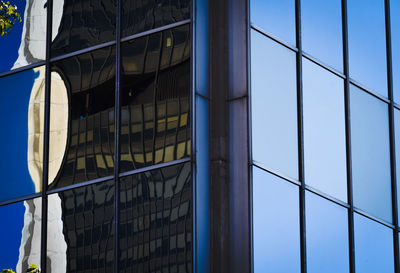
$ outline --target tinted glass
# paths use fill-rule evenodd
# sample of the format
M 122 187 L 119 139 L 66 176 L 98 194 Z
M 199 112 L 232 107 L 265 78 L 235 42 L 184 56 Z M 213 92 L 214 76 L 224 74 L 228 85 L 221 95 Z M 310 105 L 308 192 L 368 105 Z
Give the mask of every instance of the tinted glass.
M 290 273 L 300 272 L 300 253 L 299 224 L 299 195 L 297 187 L 273 175 L 254 167 L 253 170 L 253 217 L 254 247 L 254 272 L 259 273 L 270 272 L 279 273 L 292 272 Z
M 354 204 L 355 206 L 373 215 L 390 222 L 392 221 L 391 191 L 390 156 L 389 140 L 388 105 L 352 85 L 350 90 L 351 112 L 351 133 L 352 161 Z
M 292 45 L 296 45 L 296 35 L 295 12 L 295 0 L 250 0 L 250 17 L 251 23 L 265 30 L 273 35 L 278 37 L 288 43 Z
M 372 272 L 390 273 L 394 272 L 393 235 L 393 231 L 390 229 L 376 222 L 355 213 L 354 221 L 355 237 L 355 267 L 357 273 Z
M 400 161 L 399 163 L 400 157 L 400 111 L 395 108 L 394 113 L 395 133 L 395 144 L 396 164 L 396 174 L 400 174 Z M 399 175 L 396 175 L 397 183 L 397 196 L 398 196 L 400 196 L 400 180 Z M 398 197 L 397 200 L 398 204 L 400 204 L 400 198 Z M 400 220 L 400 215 L 399 218 Z
M 49 177 L 50 188 L 60 187 L 113 174 L 114 162 L 114 99 L 115 77 L 115 47 L 110 47 L 69 58 L 52 64 L 51 85 L 51 107 Z
M 387 81 L 386 52 L 385 15 L 384 0 L 370 0 L 367 5 L 365 1 L 357 0 L 348 0 L 348 23 L 349 55 L 350 77 L 371 89 L 375 92 L 387 97 Z
M 44 98 L 44 67 L 40 67 L 1 78 L 0 79 L 1 92 L 0 93 L 0 121 L 2 125 L 2 134 L 0 134 L 1 157 L 0 158 L 0 200 L 10 199 L 30 194 L 41 191 L 41 180 L 43 145 L 43 120 Z
M 342 31 L 341 0 L 331 0 L 327 1 L 313 0 L 301 0 L 302 30 L 302 42 L 303 50 L 325 63 L 340 71 L 343 71 Z
M 177 272 L 188 273 L 192 271 L 192 197 L 191 163 L 182 164 L 126 177 L 121 179 L 120 220 L 119 236 L 120 244 L 120 272 Z
M 61 55 L 78 50 L 86 48 L 115 39 L 116 5 L 117 0 L 97 0 L 99 1 L 83 0 L 79 1 L 75 0 L 55 0 L 53 4 L 52 34 L 51 53 L 53 57 Z
M 2 51 L 0 65 L 0 73 L 12 69 L 35 63 L 45 59 L 46 37 L 46 20 L 47 9 L 46 5 L 43 5 L 43 1 L 37 0 L 13 0 L 9 5 L 5 4 L 0 4 L 1 9 L 0 14 L 3 18 L 3 14 L 13 13 L 12 10 L 16 7 L 16 12 L 18 13 L 21 20 L 17 17 L 10 18 L 11 28 L 6 29 L 4 35 L 0 35 L 0 53 Z M 1 1 L 1 3 L 6 3 L 9 1 Z
M 307 244 L 307 272 L 312 273 L 335 273 L 339 272 L 344 273 L 349 272 L 348 228 L 347 219 L 347 210 L 336 204 L 311 193 L 306 192 L 306 210 Z
M 0 245 L 2 246 L 0 250 L 0 270 L 5 269 L 11 269 L 17 272 L 25 272 L 30 265 L 40 266 L 41 234 L 41 198 L 36 198 L 36 199 L 20 202 L 5 206 L 0 206 L 0 216 L 3 223 L 0 228 Z
M 147 0 L 138 1 L 130 0 L 122 0 L 122 35 L 127 36 L 166 25 L 178 22 L 186 19 L 190 19 L 190 0 L 157 0 L 159 1 Z
M 305 171 L 305 180 L 307 184 L 333 196 L 344 201 L 347 201 L 346 151 L 345 134 L 344 97 L 343 80 L 328 71 L 303 58 L 303 106 L 304 128 L 304 149 Z
M 190 124 L 190 40 L 189 25 L 181 27 L 137 39 L 122 45 L 123 80 L 122 91 L 122 119 L 121 142 L 121 171 L 125 171 L 182 158 L 190 155 L 190 141 L 191 137 Z
M 391 25 L 392 57 L 393 81 L 394 100 L 398 103 L 400 103 L 400 1 L 393 0 L 390 1 L 391 17 Z
M 109 181 L 50 195 L 48 199 L 49 212 L 48 216 L 47 237 L 47 272 L 59 273 L 60 272 L 112 272 L 114 260 L 114 252 L 113 248 L 114 244 L 114 188 L 113 181 Z
M 252 106 L 252 123 L 253 159 L 258 162 L 263 164 L 269 168 L 278 170 L 293 178 L 298 178 L 298 172 L 297 110 L 296 77 L 296 62 L 295 53 L 279 45 L 271 40 L 252 30 L 251 66 Z

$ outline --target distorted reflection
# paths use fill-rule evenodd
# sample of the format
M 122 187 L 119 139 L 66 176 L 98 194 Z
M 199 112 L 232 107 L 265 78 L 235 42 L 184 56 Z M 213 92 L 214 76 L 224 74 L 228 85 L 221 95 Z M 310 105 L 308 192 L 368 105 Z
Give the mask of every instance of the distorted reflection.
M 120 202 L 120 224 L 119 231 L 120 253 L 120 272 L 174 272 L 187 273 L 192 272 L 191 264 L 192 256 L 192 210 L 191 163 L 186 163 L 131 176 L 121 179 Z

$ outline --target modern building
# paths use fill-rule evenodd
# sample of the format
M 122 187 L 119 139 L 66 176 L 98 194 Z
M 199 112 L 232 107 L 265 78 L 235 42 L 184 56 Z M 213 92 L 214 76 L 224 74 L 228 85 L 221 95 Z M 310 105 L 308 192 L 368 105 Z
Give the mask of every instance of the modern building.
M 42 272 L 65 273 L 76 272 L 235 273 L 400 273 L 399 228 L 400 116 L 400 0 L 218 0 L 13 0 L 24 21 L 16 24 L 8 35 L 0 37 L 0 120 L 2 124 L 0 171 L 0 269 L 10 268 L 21 273 L 34 263 Z

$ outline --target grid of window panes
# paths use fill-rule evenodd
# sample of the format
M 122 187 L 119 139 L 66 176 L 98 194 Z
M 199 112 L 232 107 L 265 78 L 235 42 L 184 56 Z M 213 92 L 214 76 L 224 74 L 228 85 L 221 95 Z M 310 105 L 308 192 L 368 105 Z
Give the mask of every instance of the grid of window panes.
M 0 119 L 3 126 L 0 143 L 2 151 L 0 170 L 0 216 L 4 224 L 0 229 L 0 269 L 12 269 L 19 273 L 25 272 L 32 265 L 39 266 L 42 272 L 192 272 L 193 238 L 191 140 L 191 1 L 75 0 L 15 0 L 1 7 L 16 10 L 21 17 L 6 36 L 0 36 L 0 48 L 3 53 L 0 63 Z
M 399 261 L 398 179 L 400 168 L 400 70 L 400 0 L 372 0 L 368 1 L 350 0 L 250 0 L 250 19 L 252 156 L 253 254 L 254 272 L 293 272 L 325 273 L 347 272 L 351 273 L 400 272 Z

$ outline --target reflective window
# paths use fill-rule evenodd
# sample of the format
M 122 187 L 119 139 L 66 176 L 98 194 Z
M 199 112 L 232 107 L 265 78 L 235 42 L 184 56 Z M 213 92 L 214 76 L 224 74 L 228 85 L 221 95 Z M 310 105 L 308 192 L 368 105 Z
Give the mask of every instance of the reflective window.
M 253 170 L 253 217 L 254 247 L 254 273 L 272 272 L 281 273 L 289 272 L 293 273 L 300 272 L 300 249 L 299 226 L 299 198 L 298 187 L 273 175 L 254 167 Z
M 122 88 L 122 106 L 121 155 L 121 171 L 129 170 L 182 158 L 190 156 L 190 141 L 191 137 L 190 120 L 190 40 L 189 24 L 181 27 L 147 36 L 122 44 L 123 83 Z
M 2 72 L 38 62 L 45 59 L 46 23 L 47 6 L 43 5 L 43 1 L 37 0 L 14 0 L 8 5 L 1 4 L 2 10 L 0 14 L 12 12 L 13 8 L 16 7 L 17 17 L 9 22 L 13 26 L 5 30 L 5 35 L 0 36 L 0 53 L 1 51 L 0 72 Z M 6 3 L 9 1 L 2 1 L 2 3 Z M 21 20 L 17 19 L 19 14 Z
M 0 217 L 2 220 L 2 224 L 0 228 L 0 270 L 7 269 L 11 269 L 17 272 L 26 272 L 27 268 L 32 265 L 40 266 L 41 248 L 41 198 L 37 198 L 32 200 L 28 200 L 0 207 Z
M 39 192 L 41 191 L 41 178 L 43 146 L 43 120 L 44 98 L 44 66 L 0 78 L 0 85 L 1 89 L 0 96 L 0 119 L 2 126 L 2 131 L 7 133 L 0 134 L 1 151 L 0 164 L 0 200 L 10 199 Z
M 395 133 L 395 144 L 396 164 L 396 169 L 397 189 L 397 200 L 399 206 L 400 204 L 400 200 L 399 196 L 400 192 L 400 176 L 399 178 L 400 172 L 400 111 L 395 108 L 394 111 L 394 116 L 395 130 L 394 135 Z M 400 220 L 400 215 L 399 218 Z
M 304 150 L 305 180 L 307 184 L 333 196 L 344 201 L 347 201 L 346 151 L 345 134 L 344 88 L 343 80 L 328 71 L 303 58 L 303 106 L 304 128 Z
M 376 92 L 386 97 L 388 96 L 387 87 L 386 45 L 385 24 L 385 9 L 383 0 L 370 0 L 367 5 L 364 1 L 356 0 L 348 0 L 348 23 L 349 55 L 350 77 Z
M 393 81 L 394 100 L 398 103 L 400 103 L 400 1 L 392 0 L 390 1 L 391 17 L 391 25 L 392 57 Z
M 95 272 L 112 272 L 114 260 L 114 252 L 113 248 L 114 244 L 114 181 L 110 181 L 79 188 L 55 194 L 49 195 L 48 200 L 49 214 L 48 212 L 47 235 L 47 272 L 59 273 L 60 272 L 82 272 L 86 271 Z
M 271 40 L 252 30 L 251 66 L 252 106 L 252 125 L 253 159 L 269 168 L 277 170 L 293 178 L 298 178 L 298 151 L 297 128 L 297 104 L 296 81 L 296 58 L 295 53 L 279 45 Z
M 192 254 L 192 210 L 191 163 L 186 163 L 122 178 L 120 196 L 120 225 L 119 230 L 120 252 L 120 272 L 192 272 L 191 262 Z
M 85 0 L 80 1 L 72 0 L 55 0 L 53 3 L 52 36 L 51 51 L 52 57 L 61 55 L 110 41 L 115 39 L 116 9 L 116 0 L 101 0 L 97 1 Z
M 250 3 L 250 17 L 251 23 L 265 30 L 275 36 L 276 36 L 292 45 L 296 45 L 296 33 L 295 10 L 295 0 L 251 0 Z
M 354 218 L 355 240 L 355 267 L 357 273 L 371 272 L 390 273 L 394 272 L 393 235 L 393 231 L 390 229 L 361 215 L 355 214 Z
M 388 109 L 388 105 L 354 86 L 351 86 L 350 92 L 351 116 L 351 133 L 352 163 L 354 202 L 355 206 L 373 215 L 390 222 L 392 222 L 390 159 Z
M 114 162 L 114 105 L 115 73 L 115 47 L 108 47 L 88 53 L 69 58 L 52 64 L 51 69 L 51 106 L 49 172 L 49 178 L 50 188 L 60 187 L 113 174 Z
M 341 0 L 331 0 L 327 1 L 313 0 L 301 0 L 302 30 L 302 42 L 303 50 L 325 63 L 340 71 L 343 71 L 342 31 Z
M 347 210 L 336 204 L 309 192 L 306 192 L 306 218 L 307 244 L 307 272 L 312 273 L 335 273 L 339 272 L 344 273 L 349 272 L 348 228 L 347 217 Z

